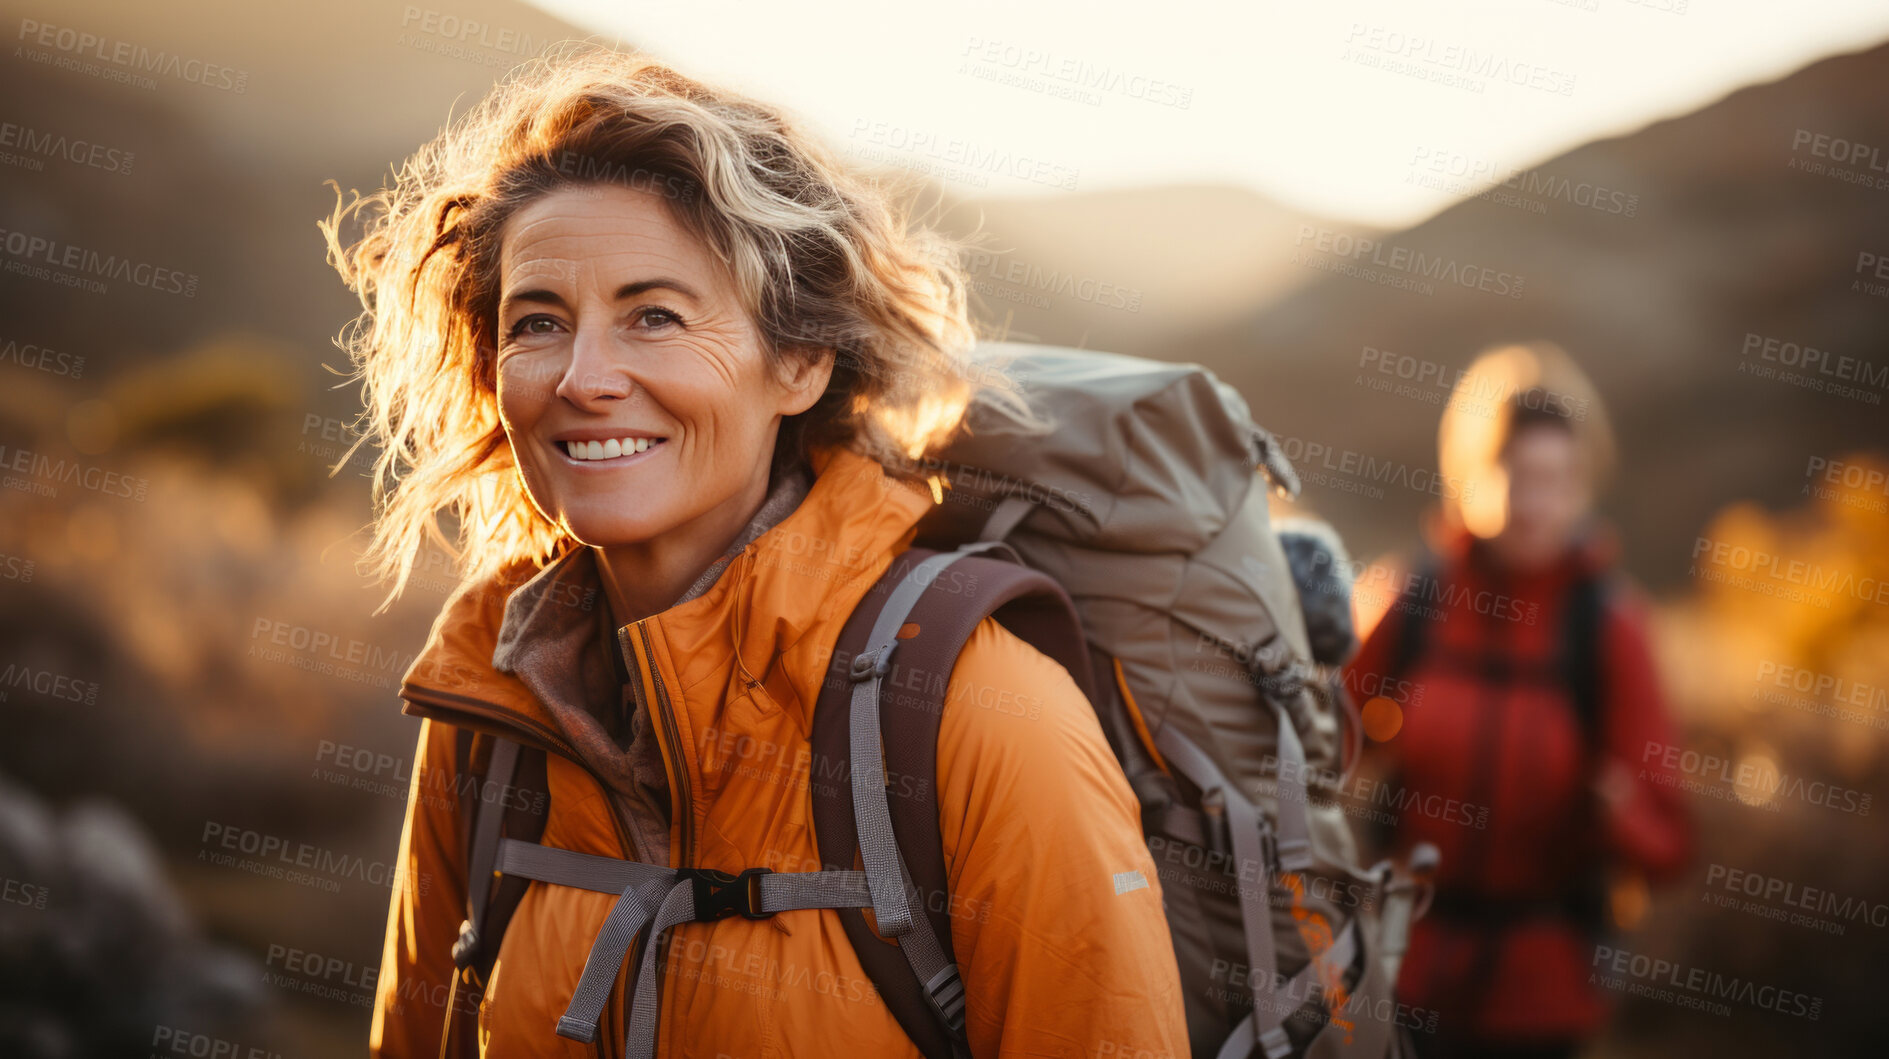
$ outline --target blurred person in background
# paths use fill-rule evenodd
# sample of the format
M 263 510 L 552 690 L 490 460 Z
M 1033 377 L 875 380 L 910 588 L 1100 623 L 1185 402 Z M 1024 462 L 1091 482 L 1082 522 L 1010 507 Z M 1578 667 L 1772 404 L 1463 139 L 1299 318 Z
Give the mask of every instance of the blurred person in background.
M 1438 1013 L 1436 1033 L 1417 1035 L 1425 1056 L 1568 1056 L 1606 1023 L 1608 998 L 1589 981 L 1596 946 L 1610 927 L 1609 890 L 1614 881 L 1669 877 L 1684 867 L 1691 829 L 1679 788 L 1643 758 L 1645 747 L 1672 743 L 1642 604 L 1614 568 L 1617 548 L 1590 508 L 1609 452 L 1597 398 L 1575 396 L 1585 384 L 1556 350 L 1511 346 L 1467 371 L 1443 424 L 1443 470 L 1459 487 L 1431 535 L 1433 555 L 1402 582 L 1403 594 L 1372 630 L 1352 666 L 1352 686 L 1416 688 L 1399 703 L 1376 697 L 1365 705 L 1369 770 L 1413 800 L 1384 839 L 1400 855 L 1426 841 L 1442 852 L 1434 903 L 1415 928 L 1398 983 L 1400 1000 Z M 1468 397 L 1498 378 L 1509 400 L 1477 405 Z M 1429 814 L 1415 809 L 1432 798 L 1453 799 L 1463 811 Z M 1546 371 L 1570 382 L 1517 386 Z

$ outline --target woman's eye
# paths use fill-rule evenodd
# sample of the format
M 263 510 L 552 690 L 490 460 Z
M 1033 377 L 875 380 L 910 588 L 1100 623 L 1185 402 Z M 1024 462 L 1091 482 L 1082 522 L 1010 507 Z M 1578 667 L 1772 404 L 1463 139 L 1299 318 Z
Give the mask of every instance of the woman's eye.
M 536 325 L 543 324 L 555 325 L 556 321 L 550 317 L 540 314 L 534 314 L 521 319 L 514 324 L 508 333 L 509 337 L 515 338 L 525 334 L 545 334 L 550 332 L 544 330 L 536 329 Z
M 654 329 L 672 325 L 680 325 L 684 323 L 681 317 L 673 311 L 660 306 L 650 306 L 640 311 L 637 317 L 637 322 L 647 328 Z

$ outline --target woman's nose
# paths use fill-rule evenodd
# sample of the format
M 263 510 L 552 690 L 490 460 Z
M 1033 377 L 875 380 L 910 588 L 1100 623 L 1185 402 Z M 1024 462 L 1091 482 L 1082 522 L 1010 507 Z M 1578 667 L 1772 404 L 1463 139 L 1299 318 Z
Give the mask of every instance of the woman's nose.
M 558 396 L 579 407 L 589 407 L 599 402 L 625 399 L 631 394 L 633 384 L 626 367 L 610 346 L 609 337 L 598 329 L 580 327 L 573 339 L 570 359 L 556 389 Z

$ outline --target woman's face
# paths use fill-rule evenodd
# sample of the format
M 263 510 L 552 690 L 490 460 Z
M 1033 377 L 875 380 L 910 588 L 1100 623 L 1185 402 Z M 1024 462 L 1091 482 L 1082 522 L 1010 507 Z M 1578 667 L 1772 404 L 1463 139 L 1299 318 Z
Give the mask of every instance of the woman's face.
M 582 543 L 598 547 L 646 542 L 667 534 L 722 533 L 733 536 L 765 494 L 770 459 L 781 418 L 810 408 L 825 389 L 832 358 L 810 363 L 792 356 L 776 371 L 764 359 L 762 340 L 736 290 L 708 248 L 676 222 L 655 192 L 602 184 L 549 192 L 514 214 L 501 231 L 497 386 L 501 420 L 535 506 Z
M 1559 559 L 1571 543 L 1580 522 L 1589 509 L 1590 497 L 1578 442 L 1569 431 L 1549 426 L 1530 426 L 1519 431 L 1509 442 L 1503 457 L 1508 479 L 1507 522 L 1495 541 L 1508 562 L 1521 567 L 1539 567 Z

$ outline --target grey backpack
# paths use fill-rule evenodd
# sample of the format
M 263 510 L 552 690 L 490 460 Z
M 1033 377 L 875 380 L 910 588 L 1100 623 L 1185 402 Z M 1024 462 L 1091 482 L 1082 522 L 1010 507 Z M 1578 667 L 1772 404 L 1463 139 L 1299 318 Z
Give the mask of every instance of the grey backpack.
M 947 485 L 943 502 L 920 523 L 915 544 L 860 603 L 837 648 L 826 694 L 815 709 L 814 760 L 821 775 L 851 776 L 845 721 L 858 706 L 847 670 L 875 627 L 892 628 L 930 612 L 951 620 L 916 620 L 920 635 L 900 644 L 895 662 L 944 673 L 976 621 L 989 614 L 1068 668 L 1092 703 L 1143 810 L 1143 832 L 1160 875 L 1195 1057 L 1388 1056 L 1409 1051 L 1403 1032 L 1422 1022 L 1391 996 L 1418 884 L 1384 864 L 1362 870 L 1342 809 L 1322 787 L 1344 771 L 1346 725 L 1336 657 L 1315 658 L 1287 549 L 1334 545 L 1330 533 L 1279 534 L 1268 513 L 1266 484 L 1296 495 L 1298 479 L 1272 436 L 1253 422 L 1241 395 L 1202 368 L 1087 350 L 984 342 L 974 358 L 1010 372 L 1054 430 L 1038 435 L 982 407 L 930 464 Z M 914 703 L 904 694 L 880 705 L 887 769 L 918 776 L 912 788 L 931 796 L 939 702 Z M 934 898 L 914 907 L 948 908 L 933 800 L 893 798 L 892 821 L 911 887 Z M 956 1019 L 923 999 L 917 978 L 895 955 L 866 970 L 927 1055 L 949 1055 Z M 858 837 L 850 783 L 814 785 L 816 832 L 828 866 L 851 866 Z M 876 949 L 857 910 L 841 910 L 861 954 Z M 895 589 L 913 580 L 935 587 L 901 602 Z M 1299 566 L 1328 573 L 1346 566 L 1327 555 Z M 940 913 L 931 933 L 949 948 L 949 918 Z M 975 576 L 975 600 L 951 587 Z

